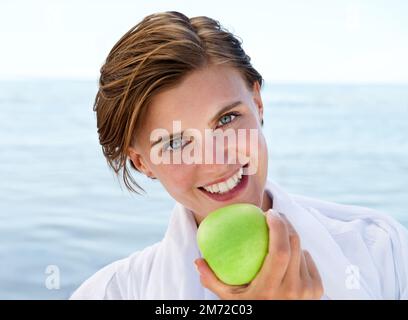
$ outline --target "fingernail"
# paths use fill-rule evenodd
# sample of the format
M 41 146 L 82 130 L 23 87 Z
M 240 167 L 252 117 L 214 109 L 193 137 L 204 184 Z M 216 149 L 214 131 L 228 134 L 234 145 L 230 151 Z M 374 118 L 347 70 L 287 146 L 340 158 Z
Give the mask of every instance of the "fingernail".
M 198 273 L 200 274 L 200 271 L 198 265 L 196 261 L 194 261 L 194 265 L 197 272 Z
M 268 212 L 270 216 L 273 216 L 280 219 L 281 217 L 281 216 L 277 210 L 273 209 L 269 209 Z

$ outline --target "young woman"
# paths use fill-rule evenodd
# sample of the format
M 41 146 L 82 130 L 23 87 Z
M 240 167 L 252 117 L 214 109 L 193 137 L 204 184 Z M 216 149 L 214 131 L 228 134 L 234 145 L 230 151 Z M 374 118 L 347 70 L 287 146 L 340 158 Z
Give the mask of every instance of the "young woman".
M 72 299 L 395 299 L 408 298 L 408 239 L 406 230 L 390 217 L 366 208 L 336 204 L 300 196 L 290 195 L 267 178 L 268 152 L 262 130 L 263 118 L 263 104 L 260 90 L 263 82 L 261 75 L 254 69 L 239 40 L 209 17 L 189 18 L 179 12 L 165 12 L 148 16 L 124 35 L 112 49 L 101 69 L 100 84 L 94 106 L 97 116 L 98 133 L 105 157 L 116 173 L 122 173 L 125 185 L 132 191 L 143 190 L 130 175 L 133 169 L 159 181 L 176 202 L 167 231 L 161 241 L 105 267 L 83 283 L 72 295 Z M 258 274 L 249 284 L 233 287 L 220 281 L 202 257 L 196 241 L 197 226 L 213 210 L 234 203 L 251 203 L 262 209 L 266 216 L 269 229 L 269 244 L 268 253 Z M 206 161 L 221 153 L 235 156 L 239 161 Z M 216 139 L 214 132 L 228 132 L 239 139 L 225 141 Z M 252 134 L 240 136 L 239 131 Z M 193 159 L 186 156 L 196 154 Z

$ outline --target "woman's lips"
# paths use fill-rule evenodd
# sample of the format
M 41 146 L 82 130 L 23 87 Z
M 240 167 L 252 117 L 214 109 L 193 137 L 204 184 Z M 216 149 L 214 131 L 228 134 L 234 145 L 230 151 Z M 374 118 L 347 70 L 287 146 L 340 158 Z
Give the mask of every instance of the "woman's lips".
M 224 193 L 212 193 L 205 190 L 204 188 L 200 187 L 198 189 L 203 192 L 206 196 L 214 200 L 222 202 L 223 201 L 227 201 L 232 199 L 238 196 L 241 192 L 245 190 L 248 184 L 249 179 L 249 175 L 242 175 L 242 177 L 239 183 L 232 189 Z M 248 166 L 248 164 L 243 167 L 244 168 Z

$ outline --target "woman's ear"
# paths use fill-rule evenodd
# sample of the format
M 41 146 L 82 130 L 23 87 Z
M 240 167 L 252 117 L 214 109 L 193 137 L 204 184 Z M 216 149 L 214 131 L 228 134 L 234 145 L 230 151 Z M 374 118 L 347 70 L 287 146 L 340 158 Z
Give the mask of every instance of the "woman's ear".
M 128 147 L 128 156 L 130 160 L 135 168 L 135 169 L 149 177 L 153 179 L 155 179 L 155 178 L 152 172 L 148 167 L 145 162 L 142 155 L 138 153 L 136 149 L 132 147 Z
M 261 89 L 260 85 L 258 81 L 255 81 L 253 85 L 252 91 L 253 99 L 257 108 L 259 119 L 262 125 L 263 125 L 263 113 L 264 109 L 263 108 L 263 104 L 261 96 Z

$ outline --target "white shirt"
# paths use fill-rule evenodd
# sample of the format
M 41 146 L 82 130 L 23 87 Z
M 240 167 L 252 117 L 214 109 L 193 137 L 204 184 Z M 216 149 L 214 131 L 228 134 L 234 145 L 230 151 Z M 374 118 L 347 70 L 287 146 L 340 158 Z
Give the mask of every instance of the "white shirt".
M 290 195 L 273 182 L 267 181 L 265 189 L 273 200 L 273 208 L 287 217 L 299 234 L 303 248 L 309 251 L 316 264 L 323 282 L 324 292 L 322 299 L 408 299 L 408 232 L 403 226 L 387 215 L 367 208 L 343 205 L 314 199 L 297 195 Z M 191 212 L 177 202 L 171 216 L 168 228 L 162 240 L 121 260 L 112 263 L 97 272 L 83 283 L 72 295 L 70 299 L 219 299 L 216 295 L 202 286 L 193 261 L 201 256 L 196 239 L 197 225 Z

